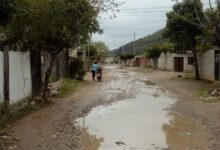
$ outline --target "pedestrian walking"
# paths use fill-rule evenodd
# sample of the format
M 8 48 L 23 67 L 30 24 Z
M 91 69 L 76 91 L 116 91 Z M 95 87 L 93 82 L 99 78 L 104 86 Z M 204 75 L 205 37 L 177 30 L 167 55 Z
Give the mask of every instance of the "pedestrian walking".
M 95 81 L 95 77 L 97 72 L 98 66 L 97 61 L 95 61 L 92 65 L 91 70 L 92 74 L 92 78 L 94 82 Z

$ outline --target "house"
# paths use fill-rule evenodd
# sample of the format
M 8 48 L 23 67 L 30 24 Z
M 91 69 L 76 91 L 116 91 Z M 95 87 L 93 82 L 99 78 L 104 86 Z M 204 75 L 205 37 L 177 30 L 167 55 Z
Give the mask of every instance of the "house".
M 137 56 L 134 58 L 134 65 L 138 67 L 143 67 L 147 66 L 147 63 L 148 61 L 146 57 L 147 56 L 141 55 Z
M 94 59 L 89 50 L 82 46 L 79 46 L 75 48 L 69 50 L 69 62 L 72 62 L 76 60 L 77 59 L 83 61 L 84 69 L 88 71 L 89 71 L 93 60 Z
M 188 53 L 182 54 L 166 52 L 167 53 L 162 52 L 158 60 L 158 68 L 164 70 L 172 71 L 177 72 L 194 72 L 194 61 L 192 53 Z
M 70 49 L 69 50 L 69 57 L 72 58 L 77 58 L 78 48 L 72 49 L 74 48 Z
M 134 57 L 133 59 L 119 59 L 119 64 L 125 65 L 128 66 L 134 66 L 135 61 Z
M 200 53 L 198 59 L 199 69 L 201 77 L 202 78 L 207 80 L 218 81 L 220 80 L 220 50 L 216 48 L 215 48 L 208 50 L 201 54 Z
M 114 58 L 113 57 L 109 57 L 105 59 L 105 63 L 110 64 L 114 63 Z
M 200 76 L 203 80 L 204 79 L 212 81 L 220 81 L 220 50 L 217 48 L 213 48 L 201 53 L 199 53 L 198 56 L 198 61 Z M 181 72 L 194 72 L 194 63 L 193 56 L 191 53 L 183 54 L 172 53 L 166 52 L 168 53 L 161 53 L 161 54 L 158 60 L 158 68 L 161 69 L 170 71 Z M 151 64 L 149 61 L 148 64 Z
M 55 62 L 54 63 L 54 64 L 51 75 L 51 80 L 54 81 L 59 81 L 61 79 L 65 78 L 67 76 L 68 72 L 68 64 L 69 60 L 68 56 L 68 52 L 69 51 L 65 50 L 61 52 L 57 55 Z M 44 73 L 48 67 L 50 62 L 48 58 L 50 58 L 49 54 L 42 52 L 41 55 L 42 71 Z

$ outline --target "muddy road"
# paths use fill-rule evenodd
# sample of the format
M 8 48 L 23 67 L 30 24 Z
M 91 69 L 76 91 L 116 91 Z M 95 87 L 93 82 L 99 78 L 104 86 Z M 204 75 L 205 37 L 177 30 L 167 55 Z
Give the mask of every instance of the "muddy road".
M 127 70 L 119 66 L 106 66 L 103 82 L 99 83 L 88 80 L 87 84 L 75 94 L 62 100 L 56 100 L 56 104 L 50 107 L 34 113 L 22 119 L 15 124 L 10 134 L 14 137 L 18 137 L 20 140 L 11 147 L 19 150 L 149 150 L 206 150 L 210 149 L 209 136 L 206 128 L 194 120 L 181 115 L 172 108 L 179 98 L 178 95 L 174 95 L 165 89 L 161 87 L 155 82 L 151 81 L 147 74 L 135 71 Z

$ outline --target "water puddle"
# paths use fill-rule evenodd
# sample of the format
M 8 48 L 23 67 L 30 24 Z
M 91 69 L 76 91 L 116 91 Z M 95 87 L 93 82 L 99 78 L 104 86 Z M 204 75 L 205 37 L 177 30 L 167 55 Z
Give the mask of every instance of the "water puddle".
M 167 145 L 171 150 L 207 150 L 209 149 L 208 144 L 209 146 L 208 140 L 208 136 L 207 132 L 204 127 L 200 125 L 196 122 L 190 119 L 179 115 L 175 113 L 170 113 L 169 115 L 172 119 L 170 120 L 168 124 L 164 124 L 162 128 L 166 135 L 166 139 Z
M 101 90 L 100 95 L 101 100 L 106 101 L 112 101 L 112 103 L 108 105 L 104 105 L 93 108 L 91 112 L 84 117 L 75 120 L 82 132 L 82 140 L 83 150 L 155 150 L 163 150 L 167 149 L 174 150 L 208 150 L 207 135 L 204 129 L 199 125 L 188 118 L 184 118 L 176 114 L 169 111 L 170 106 L 176 102 L 176 98 L 160 88 L 154 83 L 145 78 L 137 79 L 134 76 L 129 79 L 121 79 L 117 81 L 112 81 L 105 87 Z

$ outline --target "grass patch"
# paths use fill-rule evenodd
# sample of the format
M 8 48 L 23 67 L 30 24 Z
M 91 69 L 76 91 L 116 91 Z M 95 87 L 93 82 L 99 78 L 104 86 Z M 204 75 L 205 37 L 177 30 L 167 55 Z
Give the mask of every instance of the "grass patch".
M 195 75 L 193 74 L 186 74 L 181 78 L 184 80 L 195 80 Z
M 48 103 L 42 102 L 36 102 L 34 103 L 24 103 L 18 106 L 19 105 L 13 105 L 10 107 L 10 111 L 8 115 L 7 119 L 0 119 L 0 135 L 1 133 L 1 127 L 2 129 L 6 127 L 15 121 L 27 115 L 32 112 L 36 111 L 50 105 L 53 102 L 46 102 Z
M 213 103 L 220 102 L 220 97 L 212 98 L 209 99 L 208 92 L 211 90 L 216 89 L 220 89 L 220 85 L 219 84 L 209 83 L 204 83 L 204 86 L 203 86 L 199 89 L 196 91 L 196 95 L 199 97 L 200 97 L 201 100 L 208 103 Z
M 66 79 L 65 79 L 62 84 L 62 85 L 60 89 L 60 94 L 57 96 L 62 98 L 68 96 L 69 96 L 75 92 L 83 82 L 83 81 L 76 80 Z
M 7 127 L 14 122 L 19 119 L 31 113 L 41 109 L 48 106 L 52 104 L 52 102 L 50 101 L 46 102 L 42 101 L 37 101 L 35 102 L 28 102 L 19 104 L 11 105 L 10 108 L 10 113 L 9 113 L 7 118 L 3 119 L 5 118 L 1 117 L 1 112 L 0 115 L 0 135 L 7 133 L 8 128 Z M 56 97 L 60 98 L 58 97 L 62 98 L 70 95 L 77 90 L 79 86 L 83 83 L 83 81 L 71 80 L 70 80 L 67 79 L 62 82 L 62 85 L 60 89 L 60 94 Z M 4 104 L 0 103 L 0 113 L 2 109 L 3 111 L 3 105 Z

